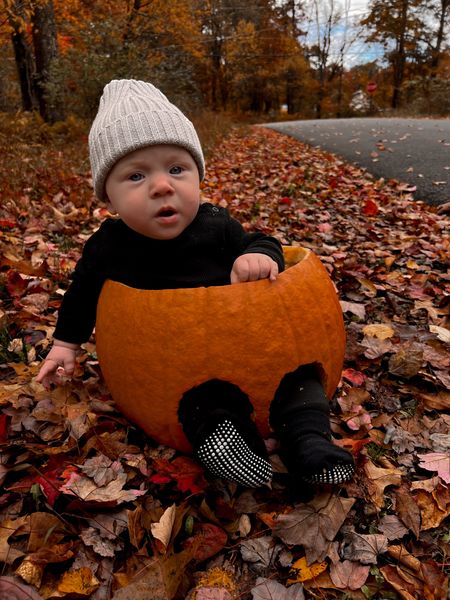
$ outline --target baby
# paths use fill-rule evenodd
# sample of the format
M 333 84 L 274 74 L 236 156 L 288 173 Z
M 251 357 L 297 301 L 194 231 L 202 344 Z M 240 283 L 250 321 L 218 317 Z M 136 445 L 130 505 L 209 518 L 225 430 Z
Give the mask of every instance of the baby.
M 79 345 L 88 340 L 95 325 L 97 302 L 104 282 L 109 279 L 140 289 L 159 289 L 227 285 L 267 278 L 273 282 L 284 268 L 282 248 L 275 238 L 259 233 L 249 233 L 224 209 L 200 201 L 200 185 L 205 169 L 203 154 L 196 130 L 184 114 L 150 83 L 132 80 L 113 80 L 105 88 L 89 136 L 90 159 L 95 193 L 119 217 L 106 219 L 86 243 L 61 306 L 54 335 L 54 343 L 36 379 L 46 386 L 60 381 L 61 375 L 72 376 Z M 216 380 L 207 382 L 185 394 L 180 404 L 179 419 L 197 456 L 206 467 L 216 474 L 249 486 L 259 486 L 271 480 L 272 472 L 264 444 L 251 418 L 252 406 L 247 397 L 237 386 Z M 278 391 L 271 410 L 271 424 L 280 440 L 284 460 L 295 476 L 312 481 L 338 483 L 352 477 L 353 461 L 348 453 L 332 444 L 328 416 L 328 402 L 317 374 L 312 367 L 304 367 L 286 377 Z M 231 441 L 224 457 L 217 440 L 225 429 Z

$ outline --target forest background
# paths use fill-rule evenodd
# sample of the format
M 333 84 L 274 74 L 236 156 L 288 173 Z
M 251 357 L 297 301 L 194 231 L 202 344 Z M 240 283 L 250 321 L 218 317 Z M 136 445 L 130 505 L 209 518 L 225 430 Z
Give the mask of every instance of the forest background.
M 449 36 L 450 0 L 369 0 L 365 10 L 353 8 L 351 0 L 254 0 L 245 3 L 235 0 L 122 0 L 112 3 L 95 0 L 2 0 L 3 16 L 0 22 L 0 111 L 37 110 L 45 121 L 53 123 L 71 116 L 91 120 L 104 85 L 113 78 L 137 78 L 151 81 L 191 115 L 208 110 L 260 121 L 278 118 L 314 118 L 354 116 L 362 111 L 388 114 L 406 110 L 408 114 L 445 115 L 450 114 L 450 63 Z M 358 91 L 368 95 L 368 102 L 356 103 L 351 100 Z M 372 61 L 368 48 L 375 49 Z

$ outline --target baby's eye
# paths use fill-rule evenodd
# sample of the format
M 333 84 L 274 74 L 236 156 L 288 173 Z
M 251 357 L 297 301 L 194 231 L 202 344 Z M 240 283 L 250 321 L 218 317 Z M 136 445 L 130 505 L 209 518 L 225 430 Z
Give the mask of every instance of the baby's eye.
M 140 173 L 134 173 L 128 177 L 132 181 L 136 182 L 141 180 L 144 176 Z
M 183 172 L 183 168 L 180 166 L 174 166 L 170 168 L 170 174 L 174 174 L 175 175 L 180 174 Z

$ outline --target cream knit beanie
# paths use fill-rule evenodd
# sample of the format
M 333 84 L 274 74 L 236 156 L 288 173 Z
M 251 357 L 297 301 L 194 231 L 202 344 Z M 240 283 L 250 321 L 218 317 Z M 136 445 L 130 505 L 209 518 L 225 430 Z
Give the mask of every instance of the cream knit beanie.
M 95 194 L 101 199 L 105 199 L 105 181 L 111 169 L 118 160 L 130 152 L 146 146 L 161 144 L 171 144 L 183 147 L 191 154 L 197 165 L 201 181 L 204 176 L 205 166 L 201 145 L 194 127 L 188 119 L 164 94 L 151 84 L 140 80 L 114 80 L 105 86 L 100 102 L 98 112 L 93 122 L 89 135 L 89 146 L 91 167 Z

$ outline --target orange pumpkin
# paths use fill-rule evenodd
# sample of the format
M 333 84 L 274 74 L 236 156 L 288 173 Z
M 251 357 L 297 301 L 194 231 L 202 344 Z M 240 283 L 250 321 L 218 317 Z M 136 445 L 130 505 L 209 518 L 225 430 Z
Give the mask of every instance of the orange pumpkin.
M 105 283 L 98 304 L 96 332 L 98 357 L 105 380 L 119 410 L 158 442 L 188 453 L 191 449 L 177 417 L 179 402 L 185 392 L 195 386 L 214 378 L 225 380 L 239 386 L 249 397 L 254 407 L 255 421 L 263 436 L 270 434 L 268 419 L 270 403 L 283 376 L 304 364 L 317 363 L 322 371 L 327 396 L 332 397 L 340 378 L 345 348 L 345 336 L 342 313 L 333 285 L 324 266 L 310 250 L 297 247 L 285 247 L 287 269 L 273 282 L 265 280 L 218 287 L 158 290 L 138 290 L 110 280 Z

